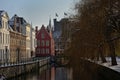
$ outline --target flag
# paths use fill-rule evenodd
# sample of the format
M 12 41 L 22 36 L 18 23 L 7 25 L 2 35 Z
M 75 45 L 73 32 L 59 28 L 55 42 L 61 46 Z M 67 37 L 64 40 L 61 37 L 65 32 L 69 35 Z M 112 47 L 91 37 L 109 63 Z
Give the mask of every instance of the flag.
M 57 18 L 58 16 L 57 12 L 56 14 L 55 14 Z
M 67 16 L 67 13 L 64 12 L 64 15 Z

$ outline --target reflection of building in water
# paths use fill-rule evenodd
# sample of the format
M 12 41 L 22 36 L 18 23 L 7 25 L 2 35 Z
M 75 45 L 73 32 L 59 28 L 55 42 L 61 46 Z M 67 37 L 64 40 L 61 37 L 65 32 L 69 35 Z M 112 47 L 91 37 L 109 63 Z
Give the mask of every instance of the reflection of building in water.
M 44 67 L 39 69 L 39 74 L 38 72 L 36 76 L 36 74 L 34 75 L 30 75 L 34 77 L 30 77 L 26 79 L 29 80 L 73 80 L 72 77 L 72 68 L 58 67 L 51 67 L 50 69 L 46 69 L 49 67 Z M 22 79 L 21 78 L 21 80 L 22 80 Z
M 72 68 L 58 67 L 57 68 L 53 67 L 51 69 L 51 80 L 73 80 L 72 73 Z
M 56 68 L 56 75 L 55 80 L 67 80 L 67 73 L 66 68 L 60 67 L 58 68 Z
M 55 67 L 52 67 L 51 70 L 51 80 L 55 80 Z
M 67 69 L 67 80 L 73 80 L 73 75 L 72 77 L 73 73 L 73 69 L 72 68 L 68 68 L 70 69 Z
M 41 68 L 40 68 L 38 73 L 36 77 L 38 78 L 36 79 L 26 79 L 29 80 L 51 80 L 51 73 L 50 69 L 46 69 L 49 67 L 45 66 Z

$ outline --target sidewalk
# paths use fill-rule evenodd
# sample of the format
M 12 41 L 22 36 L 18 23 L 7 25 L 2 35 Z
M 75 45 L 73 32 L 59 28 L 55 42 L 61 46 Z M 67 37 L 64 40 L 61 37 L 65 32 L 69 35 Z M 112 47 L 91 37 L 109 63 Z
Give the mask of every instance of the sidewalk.
M 106 57 L 107 62 L 105 63 L 101 63 L 101 61 L 97 62 L 96 63 L 109 68 L 114 70 L 118 72 L 120 72 L 120 57 L 116 57 L 117 63 L 119 65 L 116 65 L 112 66 L 111 63 L 111 58 L 110 57 Z

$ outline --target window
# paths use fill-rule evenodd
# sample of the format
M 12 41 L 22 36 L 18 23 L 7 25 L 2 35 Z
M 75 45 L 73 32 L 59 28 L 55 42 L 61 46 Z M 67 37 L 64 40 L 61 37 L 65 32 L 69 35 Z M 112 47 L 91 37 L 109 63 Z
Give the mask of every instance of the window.
M 4 56 L 4 48 L 3 51 L 3 61 L 5 59 Z
M 37 46 L 40 46 L 40 40 L 37 40 Z
M 6 45 L 7 43 L 7 39 L 8 41 L 7 36 L 7 34 L 5 34 L 6 40 L 5 38 L 6 41 Z
M 44 39 L 45 38 L 44 33 L 41 33 L 41 38 Z
M 0 43 L 2 43 L 2 33 L 0 31 Z
M 6 21 L 5 24 L 6 29 L 8 29 L 8 25 Z
M 41 49 L 39 49 L 39 53 L 41 53 Z
M 2 58 L 2 52 L 0 48 L 0 62 Z
M 0 22 L 0 29 L 2 27 L 1 20 Z
M 46 51 L 47 54 L 49 54 L 49 48 L 47 48 Z
M 4 29 L 4 21 L 2 21 L 2 26 Z
M 30 32 L 28 30 L 26 33 L 27 37 L 31 36 L 30 35 Z
M 49 40 L 46 40 L 46 46 L 49 46 Z
M 4 32 L 3 34 L 3 45 L 4 43 Z
M 41 46 L 45 46 L 45 44 L 44 40 L 42 40 L 41 45 Z
M 42 54 L 44 54 L 45 53 L 45 49 L 43 48 L 42 50 Z

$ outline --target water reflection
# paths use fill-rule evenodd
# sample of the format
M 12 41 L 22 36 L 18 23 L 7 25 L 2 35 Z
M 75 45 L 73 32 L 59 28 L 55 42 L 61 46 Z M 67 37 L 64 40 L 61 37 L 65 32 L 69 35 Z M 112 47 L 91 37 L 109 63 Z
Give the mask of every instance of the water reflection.
M 51 80 L 55 80 L 55 67 L 52 67 L 51 70 Z
M 39 71 L 33 73 L 29 73 L 15 78 L 9 80 L 73 80 L 71 78 L 72 72 L 71 74 L 72 70 L 71 72 L 68 68 L 64 67 L 55 67 L 45 66 L 41 68 L 40 67 Z
M 106 77 L 102 77 L 99 75 L 98 68 L 97 66 L 90 66 L 90 64 L 88 63 L 85 64 L 85 62 L 82 62 L 78 65 L 79 64 L 75 65 L 75 64 L 71 66 L 73 67 L 52 67 L 49 65 L 48 67 L 48 65 L 41 68 L 36 72 L 27 74 L 25 75 L 19 76 L 21 77 L 17 77 L 15 78 L 10 80 L 109 80 L 104 78 Z

